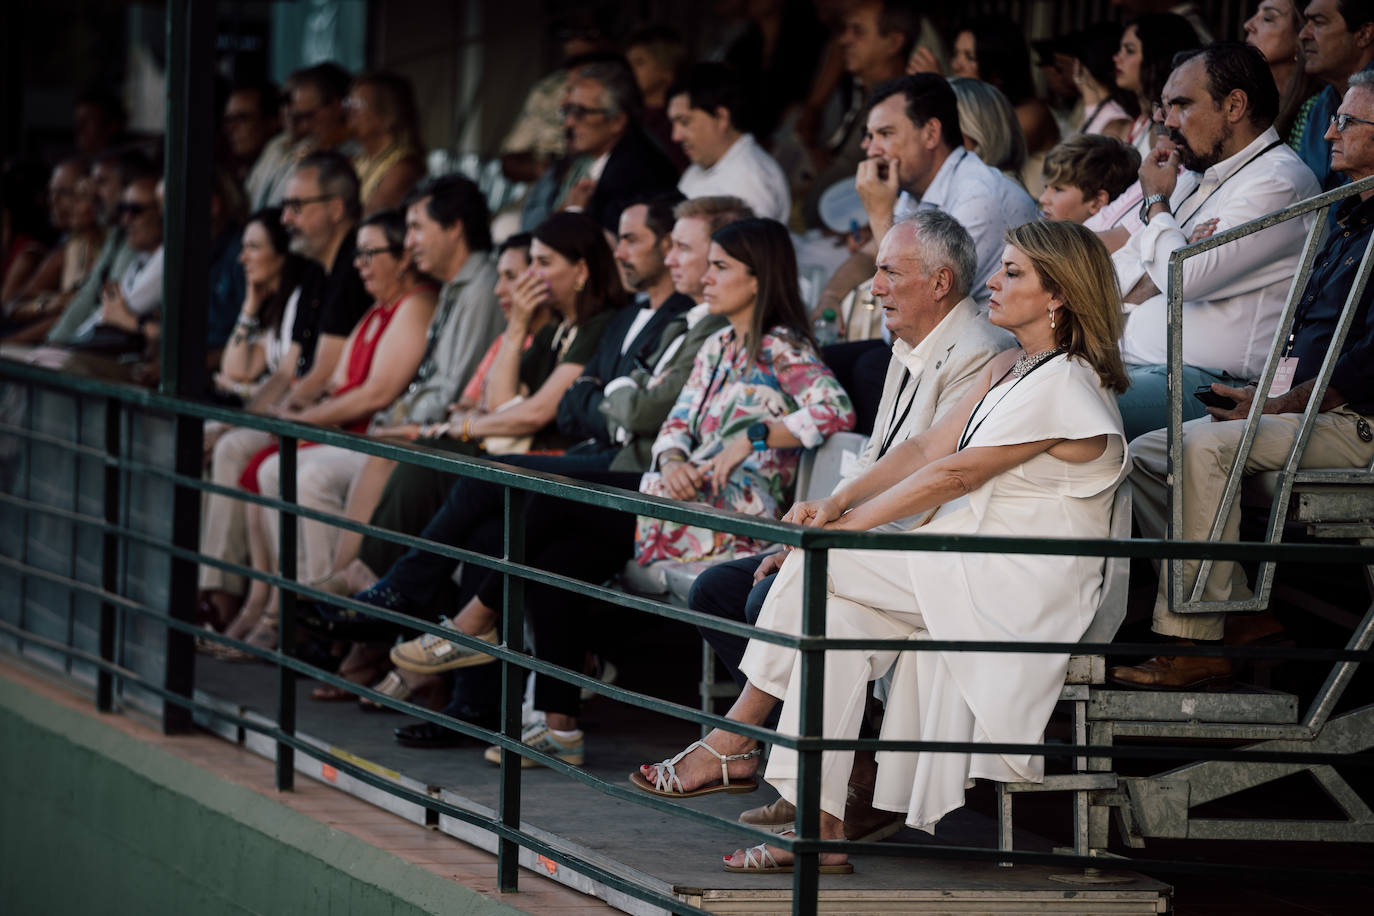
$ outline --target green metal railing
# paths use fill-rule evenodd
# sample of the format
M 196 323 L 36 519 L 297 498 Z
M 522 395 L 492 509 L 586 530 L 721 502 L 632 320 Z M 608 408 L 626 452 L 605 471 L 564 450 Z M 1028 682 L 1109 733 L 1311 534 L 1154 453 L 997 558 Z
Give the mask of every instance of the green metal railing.
M 1154 540 L 1032 539 L 962 535 L 897 535 L 816 530 L 559 478 L 420 447 L 400 445 L 2 361 L 0 377 L 31 388 L 50 388 L 104 401 L 107 425 L 105 452 L 7 423 L 0 432 L 74 450 L 104 463 L 107 488 L 103 518 L 57 508 L 18 495 L 0 494 L 0 505 L 29 513 L 46 513 L 102 533 L 104 578 L 98 588 L 3 557 L 0 565 L 22 575 L 98 596 L 103 603 L 98 653 L 82 652 L 49 639 L 32 641 L 78 656 L 100 669 L 97 703 L 102 710 L 113 707 L 114 681 L 139 683 L 177 710 L 196 710 L 270 736 L 278 744 L 277 783 L 285 791 L 294 785 L 294 753 L 328 756 L 296 737 L 295 679 L 307 676 L 503 748 L 498 814 L 491 820 L 397 785 L 332 755 L 327 762 L 375 788 L 492 831 L 499 838 L 498 865 L 501 888 L 517 889 L 518 848 L 524 846 L 631 895 L 678 913 L 697 911 L 520 831 L 520 754 L 606 794 L 787 848 L 799 856 L 793 887 L 796 913 L 816 912 L 817 856 L 832 851 L 1074 866 L 1141 868 L 1129 860 L 908 844 L 819 841 L 820 752 L 841 749 L 1043 754 L 1047 756 L 1320 764 L 1369 763 L 1360 755 L 1134 745 L 1026 744 L 821 739 L 821 697 L 824 651 L 875 648 L 903 651 L 1036 651 L 1073 654 L 1140 655 L 1154 651 L 1150 645 L 825 639 L 825 559 L 830 549 L 923 550 L 1140 557 L 1183 557 L 1374 565 L 1374 548 L 1342 545 L 1185 543 Z M 503 646 L 494 647 L 432 624 L 295 583 L 295 524 L 280 525 L 281 573 L 271 576 L 199 553 L 183 519 L 171 541 L 148 536 L 119 523 L 119 507 L 132 477 L 162 480 L 196 498 L 206 491 L 243 499 L 285 514 L 322 521 L 494 570 L 504 575 Z M 796 838 L 779 837 L 637 792 L 525 747 L 520 743 L 520 708 L 525 674 L 531 670 L 589 688 L 620 702 L 798 750 L 800 791 Z M 524 563 L 523 506 L 530 494 L 541 494 L 782 543 L 806 553 L 802 636 L 769 632 L 530 567 Z M 523 582 L 533 581 L 657 616 L 799 649 L 803 689 L 799 736 L 790 736 L 600 682 L 529 656 L 523 644 Z M 189 567 L 204 562 L 281 588 L 280 647 L 266 651 L 223 636 L 212 637 L 271 663 L 278 671 L 275 726 L 224 713 L 193 701 L 190 680 L 158 684 L 116 665 L 114 616 L 119 612 L 144 615 L 168 627 L 168 671 L 191 667 L 192 635 L 204 635 L 195 622 L 119 595 L 113 561 L 121 541 L 159 549 Z M 501 728 L 496 733 L 362 688 L 292 657 L 297 597 L 347 607 L 411 628 L 466 643 L 496 657 L 502 666 Z M 505 556 L 491 557 L 294 505 L 294 462 L 297 443 L 306 440 L 456 473 L 500 486 L 505 490 Z M 278 435 L 282 446 L 282 496 L 278 499 L 239 491 L 123 454 L 117 428 L 122 414 L 162 414 L 190 424 L 214 419 Z M 1337 649 L 1228 648 L 1199 645 L 1178 654 L 1359 662 L 1367 652 Z M 1228 870 L 1214 864 L 1150 860 L 1149 871 Z M 0 622 L 0 628 L 18 638 L 33 639 L 20 626 Z M 1331 878 L 1324 870 L 1291 869 L 1295 876 Z

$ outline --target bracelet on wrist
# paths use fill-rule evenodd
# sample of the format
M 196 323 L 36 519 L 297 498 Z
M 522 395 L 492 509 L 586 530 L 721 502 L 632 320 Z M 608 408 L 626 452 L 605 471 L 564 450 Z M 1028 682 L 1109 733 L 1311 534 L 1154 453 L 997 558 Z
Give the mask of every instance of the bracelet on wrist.
M 461 441 L 466 442 L 474 441 L 470 429 L 471 429 L 472 417 L 469 415 L 464 418 L 460 433 L 460 437 Z

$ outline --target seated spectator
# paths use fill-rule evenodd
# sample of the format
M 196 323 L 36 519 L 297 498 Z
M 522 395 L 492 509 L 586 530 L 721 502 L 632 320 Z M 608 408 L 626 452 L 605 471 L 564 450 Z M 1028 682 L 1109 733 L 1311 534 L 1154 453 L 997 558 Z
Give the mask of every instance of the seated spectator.
M 531 451 L 561 451 L 573 444 L 557 430 L 557 410 L 562 396 L 582 374 L 625 296 L 605 237 L 584 214 L 555 214 L 533 234 L 530 269 L 513 284 L 511 317 L 503 336 L 503 349 L 488 374 L 489 411 L 451 412 L 447 421 L 425 429 L 417 442 L 461 454 L 476 455 Z M 458 475 L 410 464 L 398 464 L 391 474 L 370 521 L 375 526 L 410 533 L 420 532 L 440 508 Z M 387 570 L 405 549 L 382 539 L 364 538 L 358 557 L 370 570 Z M 540 305 L 553 310 L 555 320 L 544 326 L 527 351 L 523 348 L 529 324 Z
M 285 194 L 285 184 L 294 166 L 308 151 L 310 144 L 306 131 L 308 120 L 292 118 L 290 100 L 294 93 L 296 74 L 292 73 L 286 80 L 274 105 L 283 129 L 267 142 L 243 182 L 249 198 L 249 206 L 255 210 L 267 207 L 279 207 Z M 270 84 L 254 91 L 266 92 Z
M 1119 140 L 1104 135 L 1083 133 L 1061 142 L 1045 156 L 1043 168 L 1043 182 L 1045 189 L 1038 200 L 1045 220 L 1065 220 L 1082 223 L 1126 191 L 1135 181 L 1140 168 L 1140 155 L 1134 148 Z
M 406 245 L 418 270 L 432 277 L 449 277 L 439 292 L 439 305 L 429 329 L 425 357 L 406 393 L 374 419 L 368 433 L 381 437 L 415 440 L 423 428 L 443 421 L 455 402 L 465 409 L 494 409 L 485 398 L 459 396 L 484 377 L 501 345 L 502 317 L 509 315 L 511 277 L 498 281 L 499 266 L 492 261 L 488 209 L 479 188 L 467 178 L 452 174 L 421 183 L 408 200 Z M 365 522 L 373 513 L 396 462 L 372 456 L 348 487 L 347 516 Z M 362 535 L 340 531 L 331 574 L 345 571 L 356 557 Z M 520 274 L 528 267 L 528 237 L 521 244 L 502 246 L 508 266 L 518 262 Z M 542 309 L 527 329 L 527 343 L 547 323 L 548 311 Z M 369 581 L 345 593 L 361 590 Z
M 1319 189 L 1311 173 L 1271 127 L 1279 96 L 1259 51 L 1239 42 L 1220 42 L 1181 58 L 1163 90 L 1167 126 L 1177 150 L 1167 154 L 1155 149 L 1139 170 L 1146 226 L 1112 256 L 1128 313 L 1121 348 L 1133 384 L 1120 403 L 1129 438 L 1167 425 L 1166 367 L 1168 258 L 1201 223 L 1213 221 L 1220 232 L 1314 195 Z M 1309 219 L 1288 221 L 1184 263 L 1183 391 L 1214 382 L 1232 384 L 1259 374 L 1299 258 Z M 1202 415 L 1202 404 L 1184 397 L 1185 420 Z M 1187 170 L 1180 178 L 1179 163 Z
M 55 168 L 49 185 L 52 225 L 63 233 L 58 243 L 39 266 L 21 292 L 18 300 L 6 304 L 5 325 L 8 333 L 23 332 L 8 339 L 18 342 L 38 340 L 44 336 L 70 298 L 92 273 L 103 247 L 107 230 L 100 218 L 100 199 L 84 160 L 68 160 Z
M 987 361 L 1013 344 L 1008 334 L 993 327 L 980 315 L 969 293 L 976 262 L 975 248 L 967 232 L 947 214 L 925 209 L 896 224 L 880 245 L 873 287 L 884 313 L 884 326 L 895 338 L 872 436 L 856 461 L 842 471 L 841 487 L 860 476 L 898 444 L 928 429 L 954 407 L 977 381 Z M 755 623 L 784 554 L 774 552 L 721 563 L 704 570 L 693 583 L 688 602 L 692 609 L 739 622 Z M 857 756 L 846 823 L 847 838 L 874 840 L 873 829 L 901 823 L 872 808 L 874 757 L 870 753 Z M 744 638 L 704 628 L 701 632 L 741 688 L 746 680 L 738 669 L 748 641 Z M 790 803 L 783 800 L 741 814 L 741 822 L 775 831 L 790 827 L 796 814 Z M 879 530 L 907 530 L 894 523 Z
M 1280 95 L 1279 112 L 1275 119 L 1275 129 L 1291 147 L 1300 152 L 1303 131 L 1310 111 L 1317 101 L 1322 85 L 1315 76 L 1307 73 L 1303 45 L 1298 39 L 1305 23 L 1301 0 L 1259 0 L 1255 14 L 1244 23 L 1245 42 L 1258 48 L 1265 58 Z
M 227 170 L 244 189 L 255 211 L 266 205 L 267 185 L 275 175 L 284 176 L 289 169 L 287 162 L 279 158 L 280 145 L 269 154 L 268 145 L 280 130 L 280 95 L 276 85 L 266 81 L 235 83 L 227 96 L 221 124 L 228 154 Z M 264 156 L 277 159 L 276 168 L 269 168 Z
M 819 107 L 829 103 L 829 98 L 813 99 L 810 104 L 816 106 L 808 120 L 805 111 L 797 126 L 802 140 L 808 147 L 816 176 L 803 208 L 803 223 L 809 227 L 820 226 L 819 196 L 836 182 L 849 180 L 864 157 L 865 128 L 872 102 L 868 97 L 877 87 L 902 75 L 921 30 L 921 20 L 909 5 L 898 0 L 866 0 L 852 4 L 847 13 L 839 42 L 848 81 L 839 90 L 842 112 L 838 124 L 825 136 L 810 134 L 820 128 Z
M 745 89 L 737 76 L 726 64 L 704 63 L 690 67 L 668 92 L 668 114 L 672 124 L 672 138 L 692 162 L 678 182 L 678 190 L 687 197 L 734 196 L 744 200 L 755 213 L 788 224 L 792 204 L 787 179 L 777 163 L 744 128 L 747 118 Z
M 101 220 L 107 229 L 105 244 L 90 274 L 67 301 L 55 323 L 47 333 L 46 342 L 55 345 L 64 345 L 70 342 L 78 329 L 98 311 L 105 286 L 111 279 L 124 276 L 136 253 L 129 245 L 119 207 L 125 189 L 137 180 L 146 179 L 155 186 L 160 176 L 154 165 L 140 154 L 132 152 L 102 154 L 93 163 L 91 174 Z
M 940 208 L 956 218 L 972 237 L 979 256 L 973 295 L 982 305 L 988 297 L 984 282 L 996 270 L 1006 229 L 1037 218 L 1037 207 L 1023 187 L 964 149 L 956 98 L 947 81 L 930 73 L 904 76 L 878 87 L 869 102 L 867 159 L 858 165 L 856 184 L 875 238 L 884 237 L 896 218 L 919 209 Z
M 1139 100 L 1135 93 L 1118 86 L 1113 57 L 1118 48 L 1121 31 L 1114 23 L 1099 23 L 1065 38 L 1061 46 L 1065 52 L 1073 55 L 1073 81 L 1082 106 L 1082 120 L 1075 126 L 1078 133 L 1099 134 L 1125 140 L 1138 114 Z
M 1327 127 L 1343 97 L 1352 75 L 1374 67 L 1374 4 L 1363 0 L 1309 0 L 1303 13 L 1306 22 L 1299 35 L 1304 57 L 1304 71 L 1325 86 L 1308 114 L 1298 152 L 1323 188 L 1331 188 L 1341 183 L 1340 177 L 1331 171 L 1331 142 L 1326 139 Z
M 1300 295 L 1285 355 L 1297 363 L 1288 380 L 1277 383 L 1257 420 L 1259 428 L 1243 472 L 1248 475 L 1283 467 L 1314 392 L 1314 379 L 1330 349 L 1333 334 L 1374 227 L 1374 192 L 1342 201 L 1335 213 L 1335 227 L 1318 253 L 1306 287 Z M 1365 417 L 1374 415 L 1374 325 L 1369 314 L 1374 285 L 1366 286 L 1332 374 L 1299 466 L 1306 468 L 1367 467 L 1374 458 L 1374 438 Z M 1215 385 L 1212 390 L 1237 402 L 1232 409 L 1208 408 L 1211 415 L 1183 424 L 1183 526 L 1176 538 L 1207 541 L 1256 393 L 1255 386 Z M 1332 146 L 1331 168 L 1356 181 L 1374 174 L 1374 72 L 1355 73 L 1326 135 Z M 1282 627 L 1270 614 L 1229 620 L 1225 614 L 1177 613 L 1170 610 L 1167 562 L 1162 567 L 1153 613 L 1153 630 L 1185 644 L 1242 644 L 1281 633 Z M 1168 528 L 1169 502 L 1167 430 L 1145 434 L 1131 443 L 1136 514 L 1144 537 L 1165 537 Z M 1234 672 L 1232 659 L 1162 655 L 1136 666 L 1112 668 L 1111 679 L 1121 685 L 1154 689 L 1190 689 L 1226 683 Z M 1252 596 L 1241 567 L 1234 562 L 1214 561 L 1200 597 L 1204 601 L 1246 600 Z M 1226 517 L 1221 540 L 1239 541 L 1240 505 L 1235 503 Z M 1195 586 L 1199 561 L 1184 560 L 1184 598 Z
M 566 209 L 585 210 L 609 233 L 615 234 L 620 213 L 630 201 L 641 196 L 671 190 L 678 176 L 671 162 L 645 134 L 639 120 L 642 103 L 629 67 L 621 62 L 593 62 L 580 67 L 563 106 L 570 153 L 592 157 L 588 174 L 570 189 L 562 204 Z
M 750 218 L 726 226 L 713 234 L 704 286 L 710 313 L 723 316 L 729 325 L 705 343 L 653 447 L 653 467 L 647 474 L 616 472 L 577 475 L 581 479 L 764 516 L 774 515 L 793 479 L 801 447 L 817 447 L 828 435 L 853 425 L 849 401 L 820 360 L 806 326 L 790 239 L 777 221 Z M 663 558 L 662 548 L 672 540 L 687 546 L 689 528 L 641 518 L 638 523 L 628 514 L 555 500 L 541 500 L 530 509 L 528 553 L 532 565 L 588 581 L 601 581 L 634 554 L 643 562 Z M 525 592 L 537 657 L 579 671 L 590 644 L 582 614 L 568 607 L 568 593 L 535 586 Z M 524 730 L 523 742 L 573 763 L 583 762 L 583 738 L 577 723 L 578 689 L 555 679 L 536 676 L 535 708 L 547 713 L 547 721 Z M 420 672 L 440 671 L 492 660 L 475 649 L 428 635 L 392 649 L 392 659 L 400 668 Z M 496 641 L 501 576 L 488 576 L 477 595 L 449 625 L 488 642 Z M 743 554 L 759 549 L 751 542 L 718 534 L 700 544 Z
M 356 144 L 351 143 L 351 136 L 344 104 L 351 82 L 351 77 L 343 67 L 330 60 L 295 72 L 292 76 L 288 116 L 291 120 L 293 132 L 303 135 L 308 151 L 337 151 L 351 156 L 356 150 Z
M 1026 141 L 1017 122 L 1011 103 L 1001 91 L 991 84 L 974 78 L 956 77 L 948 81 L 956 96 L 959 120 L 965 149 L 971 151 L 986 164 L 998 169 L 1009 178 L 1024 185 L 1022 174 L 1028 160 Z
M 689 165 L 690 159 L 673 139 L 673 128 L 668 110 L 670 95 L 668 89 L 676 83 L 687 62 L 687 49 L 681 34 L 672 26 L 652 25 L 633 32 L 625 42 L 625 59 L 632 70 L 643 99 L 642 123 L 646 131 L 669 157 L 679 172 Z
M 1059 139 L 1058 128 L 1049 106 L 1035 95 L 1028 49 L 1024 32 L 1017 24 L 1006 18 L 980 18 L 958 32 L 954 42 L 950 68 L 951 76 L 984 81 L 1002 91 L 1014 107 L 1028 156 L 1036 156 L 1050 149 Z
M 420 138 L 414 92 L 410 81 L 394 73 L 374 72 L 357 77 L 345 101 L 347 124 L 360 151 L 352 158 L 359 180 L 363 215 L 401 206 L 406 196 L 425 174 L 424 151 Z
M 1116 86 L 1122 91 L 1135 93 L 1139 113 L 1128 129 L 1124 139 L 1136 147 L 1144 160 L 1152 148 L 1152 108 L 1159 102 L 1164 84 L 1172 69 L 1175 55 L 1183 51 L 1199 47 L 1202 43 L 1191 25 L 1182 17 L 1168 13 L 1143 15 L 1128 24 L 1122 33 L 1119 49 L 1113 60 L 1116 68 Z
M 576 64 L 593 57 L 603 59 L 615 56 L 604 50 L 604 42 L 599 32 L 579 31 L 562 36 L 562 51 L 564 63 L 557 69 L 538 80 L 529 90 L 514 123 L 501 143 L 500 152 L 503 173 L 507 179 L 517 182 L 535 182 L 545 175 L 549 166 L 567 153 L 564 118 L 560 110 Z M 532 222 L 534 226 L 548 217 L 547 211 Z
M 77 349 L 106 353 L 141 352 L 145 346 L 144 327 L 160 320 L 163 297 L 163 222 L 160 196 L 160 180 L 151 176 L 135 178 L 124 190 L 117 211 L 133 256 L 123 274 L 106 282 L 100 294 L 99 307 L 74 333 L 67 345 Z
M 710 314 L 702 286 L 712 231 L 751 214 L 736 198 L 706 198 L 683 202 L 676 207 L 670 252 L 665 260 L 676 292 L 697 304 L 664 326 L 656 347 L 642 362 L 649 367 L 606 382 L 598 409 L 606 416 L 606 432 L 597 440 L 613 442 L 618 449 L 610 459 L 609 471 L 641 474 L 651 466 L 653 441 L 691 371 L 699 348 L 726 325 L 724 317 Z M 443 506 L 422 532 L 426 538 L 490 553 L 498 551 L 503 499 L 500 489 L 465 478 L 454 484 Z M 453 560 L 412 550 L 390 568 L 377 586 L 358 596 L 361 600 L 412 613 L 448 603 L 440 594 L 457 564 Z M 580 476 L 588 466 L 586 452 L 561 456 L 509 456 L 501 459 L 518 466 Z M 450 747 L 456 736 L 446 729 L 425 721 L 397 729 L 397 740 L 410 747 Z M 466 606 L 486 579 L 486 571 L 475 567 L 465 574 L 458 600 L 448 606 Z M 622 366 L 641 361 L 633 349 L 626 351 L 611 337 L 598 350 L 610 354 L 619 353 Z M 462 696 L 455 681 L 455 697 L 447 711 L 455 715 L 475 707 L 475 699 Z M 401 670 L 396 675 L 408 687 L 423 676 Z M 539 507 L 534 500 L 527 509 L 527 525 L 536 526 L 539 521 L 529 513 Z
M 281 210 L 271 208 L 253 213 L 243 228 L 239 256 L 245 280 L 245 295 L 213 381 L 215 390 L 242 403 L 251 402 L 266 379 L 282 368 L 292 344 L 292 333 L 308 262 L 289 251 L 289 237 L 281 221 Z
M 331 379 L 346 343 L 371 301 L 355 266 L 355 238 L 359 207 L 356 176 L 346 158 L 334 152 L 309 154 L 293 170 L 288 179 L 281 220 L 290 238 L 291 251 L 312 262 L 297 305 L 290 347 L 277 369 L 259 387 L 245 408 L 255 412 L 281 414 L 303 410 L 315 404 Z M 201 553 L 241 565 L 249 560 L 244 501 L 212 494 L 206 501 L 202 516 Z M 252 458 L 275 441 L 275 437 L 255 429 L 207 429 L 203 448 L 209 458 L 211 479 L 222 486 L 236 486 Z M 211 616 L 222 622 L 240 603 L 247 587 L 240 576 L 209 565 L 200 566 L 201 607 L 209 602 L 218 610 Z
M 245 295 L 245 280 L 240 258 L 241 231 L 248 214 L 246 197 L 241 187 L 225 169 L 216 170 L 211 192 L 209 222 L 211 244 L 206 311 L 206 366 L 211 373 L 218 370 L 222 351 L 229 338 Z
M 126 133 L 128 117 L 124 105 L 114 94 L 104 89 L 90 89 L 78 96 L 73 109 L 73 139 L 77 154 L 89 158 L 123 145 L 127 138 Z
M 36 162 L 18 161 L 5 163 L 0 186 L 0 303 L 7 303 L 15 298 L 47 256 L 56 234 L 44 206 L 43 182 L 46 170 Z
M 280 418 L 362 432 L 372 416 L 402 393 L 422 361 L 427 329 L 434 312 L 435 298 L 431 287 L 421 279 L 404 247 L 405 223 L 399 210 L 375 214 L 359 223 L 354 259 L 364 286 L 375 302 L 345 341 L 343 352 L 321 400 L 304 409 L 288 407 L 274 411 Z M 276 646 L 276 607 L 268 584 L 255 579 L 241 611 L 226 632 L 259 647 Z M 303 444 L 298 453 L 298 477 L 332 476 L 344 489 L 366 461 L 367 455 L 340 447 Z M 324 578 L 332 558 L 332 541 L 337 529 L 319 521 L 298 519 L 297 578 L 309 583 Z M 253 567 L 263 573 L 278 573 L 278 514 L 254 504 L 247 507 L 248 548 Z M 239 482 L 243 488 L 272 497 L 280 497 L 280 461 L 274 444 L 251 458 Z M 320 504 L 308 497 L 319 495 L 319 488 L 305 488 L 300 495 L 300 505 L 325 511 L 342 509 L 342 500 Z M 240 658 L 233 649 L 219 654 Z
M 991 280 L 990 319 L 1014 334 L 1021 346 L 993 358 L 956 407 L 928 430 L 892 447 L 885 457 L 826 500 L 795 505 L 785 519 L 819 528 L 858 532 L 893 523 L 931 534 L 1107 537 L 1115 488 L 1126 475 L 1127 454 L 1114 397 L 1127 383 L 1115 342 L 1121 325 L 1109 260 L 1096 236 L 1074 223 L 1034 223 L 1010 230 L 1000 269 Z M 1073 642 L 1082 636 L 1097 610 L 1104 562 L 1095 558 L 840 550 L 828 553 L 827 637 Z M 883 739 L 1039 743 L 1063 684 L 1068 655 L 898 652 L 825 652 L 825 738 L 855 739 L 870 681 L 893 669 L 894 683 L 882 729 Z M 945 814 L 960 807 L 971 780 L 1041 781 L 1044 758 L 1028 755 L 887 753 L 879 764 L 873 804 L 905 813 L 907 824 L 930 831 Z M 755 789 L 759 742 L 721 728 L 667 761 L 638 768 L 630 780 L 645 792 L 673 798 Z M 748 682 L 727 718 L 757 725 L 782 701 L 779 731 L 798 734 L 798 652 L 752 640 L 741 665 Z M 784 561 L 757 622 L 762 629 L 801 633 L 803 556 L 795 550 Z M 852 752 L 823 752 L 820 837 L 842 839 Z M 792 866 L 788 852 L 761 845 L 726 857 L 726 870 L 764 873 Z M 797 798 L 795 751 L 774 747 L 764 776 L 794 806 Z M 821 868 L 835 874 L 852 871 L 843 854 L 821 853 Z

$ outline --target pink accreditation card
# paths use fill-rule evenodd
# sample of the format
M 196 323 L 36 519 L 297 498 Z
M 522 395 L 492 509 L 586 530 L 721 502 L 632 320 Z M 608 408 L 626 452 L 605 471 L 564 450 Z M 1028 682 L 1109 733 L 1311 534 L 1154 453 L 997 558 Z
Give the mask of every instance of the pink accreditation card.
M 1285 394 L 1292 388 L 1299 360 L 1295 357 L 1282 357 L 1275 372 L 1269 392 L 1268 397 L 1273 398 Z

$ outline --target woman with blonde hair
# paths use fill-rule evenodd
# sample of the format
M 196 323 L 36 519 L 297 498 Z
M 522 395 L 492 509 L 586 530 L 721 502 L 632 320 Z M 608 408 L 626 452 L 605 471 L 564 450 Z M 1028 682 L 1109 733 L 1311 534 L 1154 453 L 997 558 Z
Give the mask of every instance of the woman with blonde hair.
M 1121 323 L 1120 299 L 1109 255 L 1092 232 L 1070 222 L 1030 223 L 1009 231 L 1000 269 L 989 281 L 991 322 L 1012 332 L 1020 345 L 993 358 L 966 397 L 926 432 L 894 447 L 867 471 L 823 500 L 795 505 L 784 519 L 814 527 L 863 532 L 894 521 L 919 534 L 1094 538 L 1109 534 L 1114 492 L 1130 467 L 1115 396 L 1127 383 L 1116 342 Z M 835 638 L 1078 642 L 1096 614 L 1103 586 L 1104 561 L 1098 557 L 854 549 L 828 552 L 827 636 Z M 1041 653 L 911 652 L 859 650 L 826 653 L 823 702 L 826 739 L 856 739 L 869 681 L 893 671 L 882 738 L 902 740 L 1038 743 L 1063 684 L 1068 656 Z M 1033 755 L 879 752 L 874 807 L 906 813 L 907 824 L 931 831 L 944 814 L 961 806 L 970 780 L 1040 781 L 1044 759 Z M 755 740 L 719 728 L 670 760 L 641 767 L 630 780 L 645 792 L 672 797 L 752 790 L 760 748 Z M 741 666 L 749 680 L 728 718 L 760 725 L 781 699 L 780 731 L 797 734 L 800 684 L 797 651 L 757 640 L 750 643 Z M 800 634 L 804 561 L 795 551 L 785 559 L 756 624 L 763 629 Z M 841 840 L 852 751 L 822 754 L 820 838 Z M 758 872 L 791 870 L 788 853 L 764 844 L 726 857 L 726 870 Z M 775 746 L 765 776 L 787 801 L 796 804 L 796 753 Z M 843 854 L 821 854 L 822 872 L 852 872 Z
M 1028 165 L 1027 145 L 1014 109 L 1005 94 L 990 83 L 968 77 L 956 77 L 948 80 L 956 95 L 960 127 L 964 137 L 964 145 L 984 162 L 1024 185 L 1023 175 Z
M 345 101 L 348 125 L 361 150 L 352 160 L 359 180 L 359 196 L 365 216 L 384 209 L 401 206 L 406 196 L 424 175 L 425 171 L 414 92 L 410 81 L 396 74 L 380 71 L 362 75 L 355 80 Z

